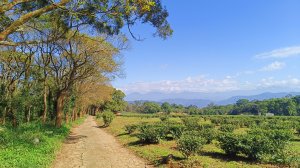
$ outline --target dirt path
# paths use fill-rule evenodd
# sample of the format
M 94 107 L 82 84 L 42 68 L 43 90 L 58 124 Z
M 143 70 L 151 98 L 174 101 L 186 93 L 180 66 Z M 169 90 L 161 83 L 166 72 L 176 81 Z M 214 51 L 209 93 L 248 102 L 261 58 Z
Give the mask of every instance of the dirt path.
M 76 128 L 72 129 L 72 132 L 68 138 L 65 142 L 61 150 L 57 156 L 55 161 L 52 167 L 55 168 L 146 168 L 144 167 L 150 168 L 151 166 L 147 165 L 144 161 L 133 154 L 119 144 L 117 142 L 113 136 L 105 132 L 97 127 L 96 123 L 90 115 L 83 124 Z

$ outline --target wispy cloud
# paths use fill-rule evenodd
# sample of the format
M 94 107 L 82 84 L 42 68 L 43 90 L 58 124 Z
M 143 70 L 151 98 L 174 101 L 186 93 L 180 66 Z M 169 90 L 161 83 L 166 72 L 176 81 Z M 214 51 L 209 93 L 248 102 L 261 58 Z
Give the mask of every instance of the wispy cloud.
M 280 62 L 276 61 L 274 62 L 273 62 L 270 64 L 260 69 L 260 71 L 274 71 L 282 69 L 287 65 L 283 62 Z
M 120 89 L 127 93 L 140 92 L 138 93 L 157 92 L 163 92 L 167 93 L 174 92 L 201 92 L 205 93 L 226 92 L 234 91 L 251 90 L 268 89 L 277 88 L 281 88 L 288 89 L 286 88 L 295 89 L 300 89 L 300 78 L 295 78 L 289 77 L 285 79 L 276 79 L 272 77 L 262 79 L 258 81 L 254 82 L 244 81 L 240 81 L 233 77 L 229 76 L 225 77 L 222 79 L 216 79 L 208 78 L 205 76 L 200 76 L 198 77 L 189 77 L 185 79 L 176 81 L 168 80 L 152 82 L 142 82 L 132 83 L 122 87 Z
M 300 46 L 291 46 L 293 47 L 288 47 L 277 49 L 267 52 L 262 53 L 255 55 L 255 58 L 263 59 L 270 58 L 285 58 L 293 56 L 299 56 L 300 54 Z
M 261 89 L 268 88 L 273 88 L 275 87 L 284 88 L 299 89 L 300 87 L 300 79 L 298 78 L 290 78 L 279 80 L 274 79 L 276 78 L 270 77 L 268 78 L 264 78 L 258 83 L 256 87 Z
M 226 77 L 222 79 L 216 80 L 218 79 L 210 79 L 204 76 L 200 76 L 196 77 L 187 77 L 186 79 L 174 81 L 170 80 L 159 81 L 153 82 L 139 82 L 130 84 L 121 88 L 124 91 L 128 93 L 129 92 L 140 92 L 142 93 L 154 91 L 165 92 L 180 92 L 184 91 L 201 92 L 220 92 L 234 90 L 238 89 L 238 83 L 234 79 L 229 76 Z

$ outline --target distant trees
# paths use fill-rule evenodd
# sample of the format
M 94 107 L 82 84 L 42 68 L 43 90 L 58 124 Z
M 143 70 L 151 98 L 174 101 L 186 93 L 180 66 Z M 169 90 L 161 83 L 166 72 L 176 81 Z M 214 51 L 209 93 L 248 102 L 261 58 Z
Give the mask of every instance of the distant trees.
M 242 114 L 255 115 L 265 115 L 268 113 L 273 113 L 274 115 L 291 116 L 300 116 L 300 96 L 290 97 L 276 98 L 260 101 L 256 100 L 250 101 L 246 99 L 242 99 L 238 100 L 235 104 L 223 105 L 216 105 L 212 103 L 206 107 L 200 108 L 196 106 L 192 105 L 184 107 L 185 106 L 174 104 L 170 104 L 166 102 L 161 104 L 161 111 L 168 113 L 172 112 L 179 113 L 186 113 L 192 115 L 238 115 Z M 149 102 L 137 102 L 129 104 L 126 111 L 140 112 L 141 113 L 148 113 L 150 109 L 151 109 L 154 103 L 157 109 L 158 109 L 159 103 Z M 150 110 L 152 113 L 157 110 Z
M 161 106 L 162 111 L 168 114 L 170 114 L 172 111 L 172 107 L 168 102 L 164 102 Z
M 161 111 L 161 107 L 158 103 L 150 102 L 145 102 L 143 105 L 143 112 L 146 113 L 156 113 Z

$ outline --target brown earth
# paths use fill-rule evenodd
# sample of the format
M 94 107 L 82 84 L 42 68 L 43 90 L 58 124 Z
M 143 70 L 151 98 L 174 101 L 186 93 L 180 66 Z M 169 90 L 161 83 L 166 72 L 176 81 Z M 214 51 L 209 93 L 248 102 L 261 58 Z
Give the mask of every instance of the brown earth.
M 61 150 L 58 154 L 52 166 L 54 168 L 143 168 L 147 167 L 148 168 L 152 167 L 143 160 L 139 158 L 119 144 L 114 137 L 98 127 L 92 116 L 89 116 L 82 125 L 72 129 L 70 136 L 66 140 L 63 145 Z

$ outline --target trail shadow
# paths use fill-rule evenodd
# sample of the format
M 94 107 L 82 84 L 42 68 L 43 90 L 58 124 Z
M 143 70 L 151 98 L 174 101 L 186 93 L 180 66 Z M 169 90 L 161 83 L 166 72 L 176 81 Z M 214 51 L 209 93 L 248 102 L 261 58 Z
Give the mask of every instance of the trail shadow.
M 72 136 L 72 134 L 68 136 L 64 142 L 66 144 L 73 144 L 78 143 L 81 139 L 86 138 L 87 138 L 87 136 L 81 135 L 75 135 L 73 134 Z
M 127 133 L 120 133 L 122 134 L 118 134 L 117 137 L 125 136 L 126 135 L 130 135 Z
M 249 163 L 255 163 L 254 161 L 248 158 L 241 156 L 229 156 L 223 153 L 213 152 L 201 152 L 200 154 L 204 156 L 209 156 L 209 157 L 223 161 L 229 162 L 230 161 L 242 162 Z
M 130 146 L 145 146 L 149 145 L 149 144 L 139 141 L 133 141 L 135 142 L 131 142 L 126 145 Z
M 300 142 L 300 139 L 299 138 L 295 138 L 290 141 L 292 142 Z
M 102 126 L 98 126 L 98 128 L 107 128 L 109 126 L 103 125 Z
M 164 167 L 174 161 L 177 162 L 179 162 L 185 160 L 185 158 L 172 155 L 173 154 L 168 154 L 170 155 L 166 155 L 162 156 L 156 160 L 154 162 L 155 167 Z M 163 166 L 164 164 L 165 166 Z

